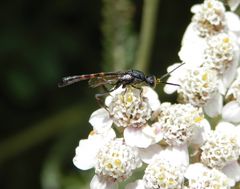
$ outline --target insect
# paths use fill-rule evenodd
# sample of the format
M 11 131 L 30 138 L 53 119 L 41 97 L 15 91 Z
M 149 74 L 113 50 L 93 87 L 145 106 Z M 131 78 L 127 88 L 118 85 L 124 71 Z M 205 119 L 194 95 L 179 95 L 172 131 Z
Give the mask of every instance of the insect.
M 154 88 L 155 88 L 157 84 L 162 83 L 172 85 L 179 86 L 178 84 L 170 83 L 161 80 L 164 78 L 171 74 L 171 73 L 184 64 L 185 63 L 182 63 L 170 72 L 166 74 L 159 78 L 158 78 L 154 75 L 147 76 L 142 72 L 137 70 L 133 70 L 114 72 L 104 72 L 89 74 L 83 75 L 79 75 L 64 77 L 60 83 L 59 82 L 58 87 L 64 87 L 80 81 L 87 80 L 88 80 L 89 86 L 93 88 L 101 86 L 109 93 L 115 90 L 121 86 L 124 88 L 127 86 L 131 86 L 140 89 L 140 86 L 148 86 Z M 109 85 L 113 87 L 109 90 L 107 90 L 106 85 Z
M 103 87 L 103 89 L 107 92 L 99 94 L 96 94 L 95 97 L 97 101 L 100 106 L 105 108 L 108 111 L 107 107 L 104 104 L 102 97 L 107 95 L 111 92 L 122 86 L 122 88 L 126 88 L 127 86 L 131 86 L 140 90 L 140 94 L 142 94 L 143 88 L 140 87 L 143 86 L 148 86 L 154 88 L 155 88 L 157 84 L 162 83 L 172 85 L 179 86 L 178 84 L 170 83 L 161 80 L 171 74 L 172 72 L 184 64 L 185 63 L 183 63 L 178 66 L 168 73 L 159 78 L 153 75 L 147 76 L 142 72 L 137 70 L 133 70 L 114 72 L 104 72 L 82 75 L 80 75 L 70 76 L 62 78 L 62 80 L 58 85 L 58 87 L 64 87 L 80 81 L 87 80 L 88 80 L 89 86 L 93 88 L 98 87 Z M 105 86 L 110 85 L 110 90 Z

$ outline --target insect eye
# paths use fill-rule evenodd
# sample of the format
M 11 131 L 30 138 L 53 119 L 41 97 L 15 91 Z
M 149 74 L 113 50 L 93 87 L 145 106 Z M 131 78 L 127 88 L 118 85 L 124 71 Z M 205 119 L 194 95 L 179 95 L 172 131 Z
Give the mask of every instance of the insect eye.
M 155 88 L 156 83 L 156 79 L 155 76 L 147 76 L 146 79 L 147 83 L 152 87 Z

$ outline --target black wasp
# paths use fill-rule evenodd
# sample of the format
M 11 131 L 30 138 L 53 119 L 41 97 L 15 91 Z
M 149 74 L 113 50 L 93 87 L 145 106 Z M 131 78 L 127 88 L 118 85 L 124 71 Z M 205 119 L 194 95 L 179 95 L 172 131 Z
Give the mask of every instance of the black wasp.
M 147 76 L 142 72 L 137 70 L 133 70 L 114 72 L 104 72 L 89 74 L 83 75 L 79 75 L 64 77 L 60 83 L 58 85 L 59 87 L 63 87 L 80 81 L 87 80 L 88 80 L 89 86 L 93 88 L 101 86 L 105 88 L 106 89 L 108 93 L 113 91 L 120 87 L 121 85 L 124 89 L 127 86 L 132 86 L 140 89 L 139 86 L 148 86 L 154 88 L 157 84 L 162 83 L 179 86 L 178 84 L 168 83 L 161 80 L 166 77 L 175 70 L 184 64 L 185 63 L 182 63 L 170 72 L 166 74 L 159 78 L 157 78 L 153 75 Z M 109 85 L 113 87 L 109 90 L 107 90 L 106 85 Z

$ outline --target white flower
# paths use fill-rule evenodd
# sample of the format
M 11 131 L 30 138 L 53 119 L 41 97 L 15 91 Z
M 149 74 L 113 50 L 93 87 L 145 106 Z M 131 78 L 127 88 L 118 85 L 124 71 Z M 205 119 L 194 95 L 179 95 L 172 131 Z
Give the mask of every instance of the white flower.
M 239 5 L 240 4 L 240 0 L 227 0 L 228 5 L 229 4 L 231 11 L 235 11 Z
M 95 173 L 99 176 L 116 181 L 120 182 L 127 179 L 127 178 L 131 176 L 133 170 L 134 170 L 142 165 L 138 153 L 137 149 L 133 148 L 134 147 L 127 146 L 122 138 L 118 138 L 109 142 L 100 149 L 96 157 Z
M 240 103 L 240 68 L 238 68 L 237 71 L 237 77 L 231 85 L 226 95 L 226 98 L 232 100 L 236 101 Z
M 111 95 L 107 97 L 106 101 L 108 101 L 107 108 L 114 123 L 119 127 L 131 127 L 138 128 L 144 126 L 151 117 L 151 113 L 160 105 L 157 94 L 150 88 L 148 87 L 143 87 L 142 90 L 131 87 L 127 87 L 126 90 L 123 90 L 119 93 L 115 95 Z
M 220 114 L 222 109 L 223 101 L 221 93 L 222 85 L 220 85 L 219 78 L 216 71 L 204 66 L 200 66 L 202 67 L 188 68 L 185 67 L 181 76 L 182 77 L 172 77 L 172 82 L 178 83 L 180 85 L 177 89 L 178 95 L 178 101 L 184 103 L 189 103 L 195 106 L 204 108 L 205 113 L 211 117 L 214 117 Z M 170 88 L 165 88 L 165 91 L 169 92 L 173 92 L 175 90 L 168 89 Z
M 116 137 L 115 133 L 112 128 L 103 133 L 97 133 L 96 131 L 92 131 L 89 135 L 88 139 L 86 139 L 80 140 L 79 145 L 76 149 L 76 154 L 73 160 L 74 165 L 80 169 L 85 170 L 89 169 L 93 167 L 94 167 L 95 163 L 96 156 L 100 148 L 104 145 L 109 141 L 110 141 Z
M 198 67 L 200 68 L 191 69 L 187 70 L 187 73 L 180 78 L 179 81 L 180 87 L 178 88 L 179 100 L 181 102 L 185 103 L 189 103 L 195 106 L 202 107 L 204 107 L 204 110 L 208 113 L 209 111 L 211 115 L 215 116 L 215 115 L 220 113 L 222 105 L 222 98 L 219 92 L 219 85 L 217 74 L 217 72 L 206 67 Z M 214 103 L 215 105 L 214 107 L 210 106 L 206 106 L 209 104 L 207 103 Z M 211 110 L 207 109 L 207 111 L 206 108 L 212 108 Z
M 171 74 L 170 75 L 167 81 L 167 82 L 177 84 L 179 84 L 180 81 L 179 81 L 181 77 L 182 77 L 186 74 L 187 70 L 191 68 L 192 66 L 189 64 L 183 64 L 181 67 L 180 64 L 181 63 L 176 63 L 172 65 L 167 68 L 167 72 Z M 165 85 L 164 88 L 164 92 L 168 94 L 171 94 L 175 92 L 180 87 L 176 85 Z M 180 66 L 179 68 L 175 70 L 174 69 L 178 67 L 179 66 Z M 174 72 L 171 71 L 174 70 L 175 71 Z M 172 73 L 171 73 L 169 72 L 173 72 Z
M 188 189 L 210 189 L 214 188 L 223 189 L 230 189 L 235 183 L 220 171 L 216 169 L 210 169 L 206 167 L 200 163 L 190 164 L 185 174 L 185 176 L 188 180 Z
M 194 24 L 193 26 L 195 30 L 198 34 L 199 36 L 204 37 L 208 36 L 223 30 L 225 26 L 225 8 L 222 2 L 215 0 L 205 0 L 202 4 L 193 6 L 191 10 L 195 14 L 192 19 L 192 21 Z
M 223 107 L 222 114 L 222 118 L 226 121 L 228 121 L 234 123 L 239 123 L 240 121 L 240 68 L 238 68 L 238 75 L 236 79 L 232 84 L 229 89 L 226 95 L 226 99 L 229 100 L 231 100 Z
M 206 64 L 211 68 L 217 70 L 218 74 L 223 74 L 231 65 L 232 64 L 237 65 L 239 59 L 235 57 L 239 54 L 239 49 L 235 43 L 236 43 L 228 34 L 224 33 L 219 33 L 215 35 L 210 37 L 205 41 L 207 41 L 207 45 L 204 51 L 204 64 Z
M 147 122 L 151 117 L 151 109 L 148 103 L 146 98 L 142 98 L 140 95 L 141 90 L 128 88 L 127 89 L 126 93 L 124 90 L 122 93 L 112 97 L 111 103 L 108 105 L 108 109 L 111 117 L 116 125 L 116 126 L 121 127 L 126 127 L 130 126 L 136 128 L 141 127 L 147 123 Z M 110 97 L 107 98 L 111 98 L 111 95 Z
M 163 135 L 162 140 L 166 143 L 171 146 L 178 145 L 176 146 L 188 144 L 193 138 L 197 131 L 200 125 L 200 123 L 204 118 L 203 112 L 202 112 L 201 108 L 199 108 L 195 107 L 190 104 L 175 104 L 171 105 L 170 103 L 162 103 L 160 107 L 159 112 L 158 121 L 152 125 L 155 129 L 156 134 L 157 133 L 161 133 Z
M 227 103 L 223 108 L 222 112 L 222 116 L 223 120 L 234 123 L 240 123 L 240 103 L 237 101 L 231 101 Z
M 179 73 L 176 69 L 176 75 L 171 74 L 167 82 L 179 84 L 179 86 L 169 86 L 165 85 L 164 91 L 169 94 L 173 93 L 177 90 L 178 94 L 178 98 L 179 102 L 185 103 L 189 103 L 195 106 L 204 108 L 205 113 L 211 117 L 214 117 L 220 113 L 222 109 L 223 102 L 221 92 L 223 87 L 220 84 L 218 74 L 216 70 L 210 69 L 206 66 L 191 66 L 190 64 L 186 64 L 179 68 Z M 179 64 L 175 64 L 167 71 L 170 71 Z
M 132 146 L 143 147 L 147 147 L 153 143 L 154 138 L 154 134 L 151 128 L 148 124 L 148 122 L 151 118 L 153 112 L 159 108 L 160 104 L 157 93 L 149 87 L 142 87 L 142 90 L 130 86 L 125 89 L 120 88 L 112 92 L 106 99 L 106 109 L 102 108 L 94 112 L 91 116 L 89 121 L 96 131 L 102 132 L 110 127 L 114 123 L 116 127 L 120 127 L 124 129 L 124 137 L 127 144 Z
M 208 42 L 212 36 L 217 35 L 221 33 L 226 33 L 231 39 L 229 44 L 231 45 L 237 43 L 239 44 L 240 26 L 240 21 L 239 17 L 235 14 L 231 12 L 226 12 L 222 2 L 215 0 L 205 0 L 203 4 L 193 6 L 192 11 L 195 15 L 193 17 L 192 21 L 187 28 L 184 34 L 182 41 L 182 46 L 179 55 L 180 59 L 187 64 L 191 64 L 193 66 L 199 66 L 203 64 L 206 51 L 207 48 L 211 48 L 212 45 Z M 239 60 L 235 56 L 233 62 Z M 240 51 L 236 49 L 237 54 Z M 234 57 L 236 53 L 234 51 Z M 223 57 L 223 54 L 220 55 Z M 209 56 L 209 54 L 206 55 Z
M 214 102 L 210 101 L 211 105 L 207 107 L 211 108 L 213 104 L 218 106 L 215 112 L 211 110 L 207 109 L 206 112 L 209 116 L 213 117 L 220 113 L 222 104 L 222 100 L 218 99 L 222 97 L 216 93 L 219 93 L 223 95 L 225 94 L 229 86 L 233 80 L 236 74 L 237 67 L 239 60 L 239 49 L 238 42 L 236 36 L 232 33 L 219 33 L 209 37 L 205 38 L 201 38 L 194 34 L 194 31 L 190 31 L 191 34 L 186 34 L 188 35 L 187 40 L 185 40 L 179 53 L 180 59 L 186 63 L 185 69 L 187 66 L 188 68 L 181 73 L 181 77 L 176 78 L 173 81 L 173 76 L 170 77 L 168 82 L 176 83 L 182 85 L 181 81 L 186 81 L 183 83 L 187 83 L 186 79 L 189 80 L 195 70 L 200 68 L 204 72 L 212 72 L 211 80 L 210 81 L 217 83 L 215 86 L 215 97 L 213 92 L 210 91 L 213 89 L 214 92 L 214 88 L 209 88 L 211 86 L 207 86 L 208 92 L 207 99 L 212 95 Z M 203 101 L 201 102 L 204 106 L 208 100 L 204 97 Z M 192 104 L 199 105 L 193 101 Z M 213 70 L 217 73 L 214 73 L 209 70 Z M 204 89 L 205 91 L 206 84 L 205 87 L 198 90 Z M 220 102 L 221 100 L 221 105 L 216 102 Z M 188 92 L 184 90 L 185 91 L 186 95 Z M 169 93 L 166 89 L 164 90 Z M 194 87 L 194 84 L 191 85 Z
M 109 129 L 109 133 L 104 135 L 102 134 L 95 134 L 90 137 L 86 140 L 81 140 L 78 147 L 76 149 L 76 154 L 73 160 L 74 165 L 80 169 L 87 170 L 85 169 L 95 168 L 95 175 L 92 180 L 90 186 L 91 189 L 102 189 L 115 188 L 117 187 L 117 183 L 125 180 L 130 177 L 133 171 L 134 170 L 142 165 L 141 161 L 138 154 L 138 150 L 133 147 L 127 146 L 122 138 L 115 138 L 115 135 L 110 134 L 111 131 Z
M 153 157 L 146 169 L 142 180 L 137 180 L 136 182 L 128 184 L 126 188 L 127 189 L 154 189 L 152 188 L 170 189 L 174 188 L 175 189 L 181 189 L 183 185 L 184 177 L 184 172 L 189 162 L 188 163 L 187 151 L 183 151 L 179 149 L 175 148 L 167 148 L 162 150 L 159 154 Z M 180 157 L 178 158 L 176 160 L 176 157 Z M 187 157 L 185 158 L 180 158 L 182 157 Z
M 237 127 L 227 122 L 220 122 L 217 126 L 215 132 L 214 130 L 211 134 L 210 132 L 209 135 L 204 144 L 202 145 L 201 150 L 202 150 L 201 157 L 201 162 L 205 165 L 209 167 L 221 170 L 227 175 L 231 175 L 231 178 L 235 180 L 235 181 L 239 181 L 240 179 L 240 167 L 237 162 L 238 159 L 240 154 L 240 126 Z M 231 169 L 231 172 L 226 171 Z

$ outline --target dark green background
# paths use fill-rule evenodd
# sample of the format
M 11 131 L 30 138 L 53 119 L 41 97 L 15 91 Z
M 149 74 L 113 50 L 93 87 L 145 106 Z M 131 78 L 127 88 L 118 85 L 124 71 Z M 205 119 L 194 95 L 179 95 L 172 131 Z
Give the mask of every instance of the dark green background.
M 87 1 L 65 0 L 38 0 L 34 1 L 26 0 L 11 0 L 0 3 L 0 92 L 1 96 L 0 105 L 1 120 L 0 133 L 0 189 L 36 189 L 40 188 L 49 189 L 66 188 L 71 189 L 87 187 L 92 176 L 92 172 L 77 170 L 72 163 L 75 148 L 80 138 L 86 138 L 88 133 L 91 129 L 88 119 L 91 113 L 98 108 L 94 95 L 98 90 L 89 88 L 86 81 L 81 83 L 61 89 L 57 88 L 57 84 L 63 76 L 98 72 L 106 70 L 103 54 L 103 44 L 106 39 L 103 34 L 101 28 L 103 21 L 102 12 L 103 2 L 96 0 Z M 165 74 L 167 66 L 179 61 L 177 54 L 179 50 L 182 35 L 191 18 L 190 8 L 193 4 L 201 2 L 192 0 L 161 0 L 158 10 L 156 32 L 148 71 L 156 75 Z M 134 7 L 133 22 L 132 30 L 138 35 L 140 29 L 143 1 L 136 0 L 132 2 Z M 174 100 L 175 96 L 167 96 L 162 93 L 161 85 L 157 89 L 161 101 Z

